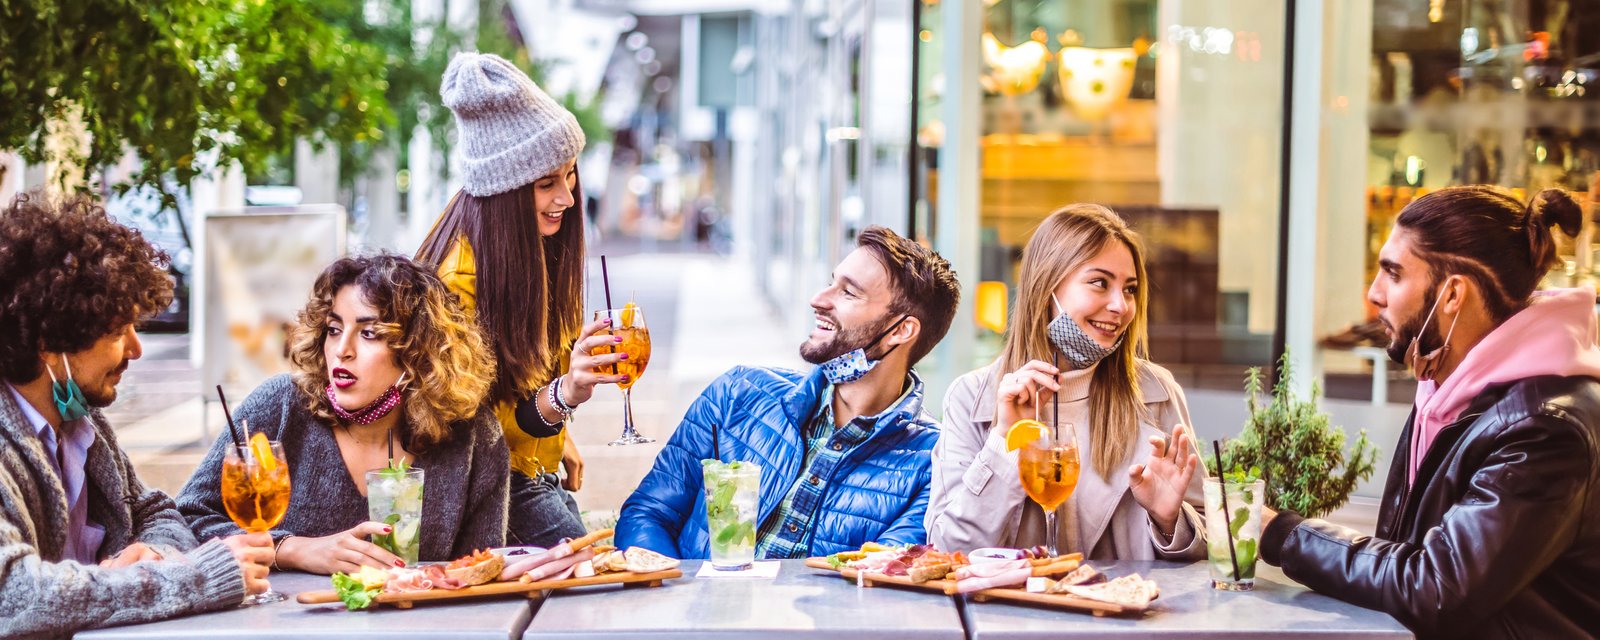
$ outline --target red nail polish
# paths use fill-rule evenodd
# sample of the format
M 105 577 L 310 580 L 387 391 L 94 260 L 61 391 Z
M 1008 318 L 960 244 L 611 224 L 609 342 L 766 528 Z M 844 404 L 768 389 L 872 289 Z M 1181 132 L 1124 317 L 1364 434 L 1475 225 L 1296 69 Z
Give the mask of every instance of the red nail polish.
M 405 567 L 405 562 L 402 560 L 396 560 L 395 562 L 395 566 L 401 568 Z
M 386 526 L 383 531 L 384 534 L 392 533 L 393 529 L 390 527 Z
M 628 355 L 627 353 L 623 353 L 620 357 L 621 360 L 626 360 L 628 359 Z

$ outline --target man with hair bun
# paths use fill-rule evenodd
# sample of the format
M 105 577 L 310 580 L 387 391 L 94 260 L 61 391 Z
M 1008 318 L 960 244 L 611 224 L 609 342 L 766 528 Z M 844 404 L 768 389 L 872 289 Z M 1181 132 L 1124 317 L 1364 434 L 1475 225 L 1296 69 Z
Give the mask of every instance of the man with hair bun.
M 143 486 L 100 409 L 114 402 L 123 371 L 142 354 L 134 323 L 169 304 L 173 287 L 166 270 L 168 257 L 133 230 L 114 222 L 94 200 L 80 195 L 54 201 L 30 193 L 16 198 L 0 212 L 0 637 L 64 637 L 88 628 L 150 621 L 190 613 L 238 606 L 247 594 L 265 591 L 273 551 L 267 534 L 234 535 L 199 545 L 169 496 Z
M 1553 231 L 1577 235 L 1584 210 L 1564 190 L 1544 189 L 1528 206 L 1502 189 L 1464 185 L 1430 193 L 1405 206 L 1380 254 L 1380 272 L 1367 292 L 1390 339 L 1389 356 L 1411 367 L 1419 382 L 1414 408 L 1397 444 L 1374 537 L 1288 511 L 1268 515 L 1261 542 L 1262 558 L 1306 586 L 1359 605 L 1388 612 L 1422 638 L 1588 638 L 1600 635 L 1600 350 L 1596 343 L 1596 293 L 1591 289 L 1534 291 L 1545 274 L 1558 263 Z

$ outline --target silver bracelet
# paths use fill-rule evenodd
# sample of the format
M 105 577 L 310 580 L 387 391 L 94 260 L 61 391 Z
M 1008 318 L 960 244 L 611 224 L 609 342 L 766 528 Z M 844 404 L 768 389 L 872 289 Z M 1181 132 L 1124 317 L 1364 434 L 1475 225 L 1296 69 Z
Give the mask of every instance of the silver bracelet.
M 567 376 L 562 374 L 549 385 L 549 398 L 551 406 L 561 415 L 563 419 L 571 416 L 575 411 L 576 407 L 567 405 L 562 399 L 559 391 L 562 380 Z
M 282 570 L 278 564 L 279 554 L 282 544 L 288 539 L 295 536 L 292 534 L 286 534 L 277 540 L 273 545 L 274 553 L 270 569 L 274 571 L 278 571 Z

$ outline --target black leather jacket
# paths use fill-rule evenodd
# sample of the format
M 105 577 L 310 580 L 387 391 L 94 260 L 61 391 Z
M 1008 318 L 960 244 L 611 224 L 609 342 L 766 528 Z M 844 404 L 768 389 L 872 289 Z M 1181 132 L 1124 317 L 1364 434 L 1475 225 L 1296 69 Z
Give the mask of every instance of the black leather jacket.
M 1456 420 L 1441 431 L 1421 464 L 1414 487 L 1407 488 L 1406 477 L 1415 412 L 1400 437 L 1385 490 L 1375 537 L 1289 512 L 1281 513 L 1262 534 L 1262 559 L 1283 568 L 1285 575 L 1317 591 L 1365 607 L 1385 611 L 1423 638 L 1592 638 L 1600 636 L 1600 381 L 1585 377 L 1533 377 L 1486 390 Z

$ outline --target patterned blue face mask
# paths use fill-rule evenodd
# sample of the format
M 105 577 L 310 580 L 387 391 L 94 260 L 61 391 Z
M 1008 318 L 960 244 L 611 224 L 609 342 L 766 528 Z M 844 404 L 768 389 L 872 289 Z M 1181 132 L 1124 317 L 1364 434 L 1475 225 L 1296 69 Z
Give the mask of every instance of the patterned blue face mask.
M 1085 369 L 1095 365 L 1116 350 L 1121 343 L 1124 336 L 1119 336 L 1115 344 L 1110 348 L 1103 347 L 1083 331 L 1080 327 L 1061 306 L 1052 294 L 1052 299 L 1060 313 L 1049 324 L 1047 331 L 1049 339 L 1062 353 L 1074 369 Z
M 900 345 L 891 346 L 879 359 L 867 359 L 866 348 L 874 345 L 901 323 L 906 318 L 903 316 L 892 323 L 874 338 L 861 347 L 829 360 L 819 365 L 828 381 L 834 385 L 847 384 L 860 379 L 872 370 L 885 357 Z
M 73 379 L 70 369 L 70 362 L 63 353 L 62 360 L 66 371 L 64 383 L 56 378 L 48 364 L 44 365 L 52 380 L 52 394 L 59 413 L 63 422 L 75 421 L 89 414 L 88 404 L 79 387 Z

